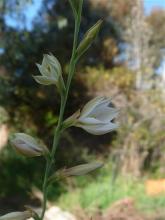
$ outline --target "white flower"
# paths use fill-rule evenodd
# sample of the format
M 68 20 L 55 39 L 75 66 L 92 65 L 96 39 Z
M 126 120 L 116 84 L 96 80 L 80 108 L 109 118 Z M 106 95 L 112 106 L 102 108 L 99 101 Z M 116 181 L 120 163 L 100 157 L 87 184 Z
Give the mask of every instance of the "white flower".
M 110 107 L 110 99 L 105 97 L 98 97 L 93 99 L 85 105 L 81 112 L 78 115 L 78 112 L 69 118 L 64 122 L 64 126 L 73 126 L 80 127 L 87 131 L 89 133 L 96 135 L 102 135 L 114 130 L 118 127 L 118 125 L 111 121 L 118 115 L 118 111 L 116 108 Z
M 23 212 L 13 212 L 0 217 L 0 220 L 25 220 L 31 217 L 32 217 L 32 213 L 29 211 L 25 211 Z
M 37 66 L 41 74 L 42 75 L 33 76 L 36 81 L 40 84 L 46 85 L 57 84 L 61 76 L 62 72 L 61 66 L 59 62 L 56 57 L 52 55 L 44 54 L 43 60 L 41 65 L 39 64 L 37 64 Z
M 12 146 L 16 149 L 16 151 L 25 156 L 27 156 L 31 157 L 44 155 L 48 153 L 48 149 L 43 145 L 42 145 L 35 140 L 35 138 L 34 138 L 29 135 L 22 133 L 16 133 L 12 139 L 11 138 L 11 142 Z

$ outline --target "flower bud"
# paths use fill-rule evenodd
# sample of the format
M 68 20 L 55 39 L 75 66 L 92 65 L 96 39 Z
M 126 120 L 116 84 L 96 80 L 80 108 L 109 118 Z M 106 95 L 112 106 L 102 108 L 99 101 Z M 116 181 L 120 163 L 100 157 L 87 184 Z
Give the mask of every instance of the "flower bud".
M 66 169 L 67 168 L 59 170 L 49 178 L 49 181 L 53 181 L 55 179 L 60 178 L 58 179 L 74 176 L 79 176 L 88 174 L 88 173 L 93 171 L 97 169 L 102 167 L 103 165 L 103 163 L 98 162 L 95 162 L 91 163 L 83 164 L 76 166 L 73 167 Z
M 22 212 L 15 212 L 9 213 L 0 217 L 0 220 L 26 220 L 31 217 L 32 217 L 32 213 L 29 211 L 26 211 Z
M 83 40 L 80 43 L 78 47 L 76 52 L 78 57 L 79 57 L 90 47 L 97 35 L 100 29 L 102 22 L 102 20 L 99 20 L 96 24 L 89 29 L 85 35 Z
M 26 134 L 22 133 L 16 133 L 12 139 L 11 138 L 11 143 L 13 147 L 14 147 L 17 152 L 25 156 L 32 157 L 44 155 L 47 155 L 49 151 L 48 150 L 45 146 L 41 144 L 34 138 Z
M 98 162 L 94 162 L 92 163 L 82 164 L 77 166 L 71 167 L 73 168 L 65 169 L 64 171 L 64 175 L 69 177 L 70 176 L 79 176 L 87 174 L 90 172 L 91 172 L 97 169 L 102 167 L 103 165 L 103 163 Z

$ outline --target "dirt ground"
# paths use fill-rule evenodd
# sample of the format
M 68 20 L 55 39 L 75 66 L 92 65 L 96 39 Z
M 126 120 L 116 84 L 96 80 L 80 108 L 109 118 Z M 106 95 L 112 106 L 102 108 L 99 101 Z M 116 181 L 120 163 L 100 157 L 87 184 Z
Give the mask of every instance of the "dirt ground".
M 99 209 L 98 210 L 97 214 L 92 215 L 92 216 L 84 212 L 84 210 L 80 209 L 76 211 L 73 213 L 76 217 L 77 220 L 165 220 L 165 210 L 163 210 L 155 211 L 154 214 L 150 214 L 150 216 L 148 216 L 145 214 L 141 212 L 136 208 L 136 204 L 133 198 L 126 198 L 121 200 L 120 200 L 111 205 L 104 213 L 101 213 Z M 4 214 L 8 211 L 14 211 L 7 208 L 7 204 L 8 203 L 3 204 L 3 206 L 6 206 L 6 212 L 4 208 L 4 213 L 0 213 L 0 214 Z M 15 204 L 15 200 L 13 200 L 13 205 Z M 36 206 L 38 204 L 33 201 Z M 2 207 L 1 204 L 0 202 L 0 207 Z M 10 202 L 11 204 L 11 199 Z
M 78 220 L 165 220 L 165 213 L 160 212 L 156 213 L 153 215 L 147 216 L 139 211 L 136 207 L 134 200 L 131 198 L 126 198 L 115 203 L 108 209 L 107 209 L 105 213 L 99 213 L 92 217 L 88 217 L 88 218 L 84 215 L 79 214 L 82 212 L 79 212 L 78 216 Z

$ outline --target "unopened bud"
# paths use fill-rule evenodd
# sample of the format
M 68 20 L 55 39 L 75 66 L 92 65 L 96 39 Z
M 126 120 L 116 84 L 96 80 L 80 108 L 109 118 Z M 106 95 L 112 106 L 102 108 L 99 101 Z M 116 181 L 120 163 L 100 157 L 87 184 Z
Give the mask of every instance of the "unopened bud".
M 29 211 L 26 211 L 22 212 L 15 212 L 9 213 L 0 217 L 0 220 L 26 220 L 31 217 L 32 217 L 32 213 Z
M 74 176 L 79 176 L 87 174 L 90 172 L 91 172 L 97 169 L 102 167 L 103 165 L 103 163 L 98 162 L 95 162 L 91 163 L 83 164 L 66 169 L 68 168 L 66 168 L 59 170 L 50 177 L 49 180 L 52 181 L 55 179 L 60 178 L 64 178 Z
M 95 162 L 93 163 L 89 163 L 76 166 L 75 166 L 71 168 L 67 169 L 66 168 L 64 172 L 65 176 L 79 176 L 87 174 L 90 172 L 91 172 L 97 169 L 102 167 L 103 165 L 104 164 L 99 162 Z
M 89 29 L 85 35 L 83 40 L 80 43 L 78 47 L 76 52 L 78 57 L 80 57 L 91 45 L 99 32 L 102 22 L 102 20 L 99 20 L 96 24 Z
M 40 143 L 34 138 L 29 135 L 22 133 L 16 133 L 12 139 L 11 138 L 11 142 L 12 146 L 16 149 L 16 151 L 25 156 L 33 157 L 38 156 L 44 155 L 48 154 L 49 151 L 48 150 L 45 146 Z

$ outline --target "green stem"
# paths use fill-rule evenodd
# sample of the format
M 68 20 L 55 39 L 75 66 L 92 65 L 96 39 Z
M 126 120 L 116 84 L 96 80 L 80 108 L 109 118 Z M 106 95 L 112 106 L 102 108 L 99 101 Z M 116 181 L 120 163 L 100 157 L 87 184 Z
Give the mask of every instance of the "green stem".
M 79 14 L 75 20 L 75 24 L 74 39 L 73 45 L 72 54 L 69 67 L 69 72 L 66 87 L 65 94 L 61 96 L 61 104 L 59 117 L 58 124 L 55 131 L 54 137 L 52 150 L 50 160 L 47 160 L 46 164 L 46 168 L 45 173 L 43 185 L 43 202 L 42 209 L 41 220 L 43 220 L 46 209 L 47 198 L 48 180 L 52 166 L 54 163 L 54 159 L 57 147 L 58 146 L 61 135 L 63 120 L 65 109 L 67 102 L 69 91 L 72 79 L 74 75 L 75 71 L 76 61 L 77 63 L 76 56 L 76 50 L 77 46 L 78 36 L 80 26 L 82 7 L 82 3 L 81 1 L 81 6 L 79 12 Z
M 49 169 L 49 164 L 48 159 L 46 163 L 46 168 L 45 173 L 43 185 L 43 196 L 44 194 L 42 209 L 41 220 L 43 219 L 46 209 L 47 194 L 47 182 L 49 171 L 48 173 Z

